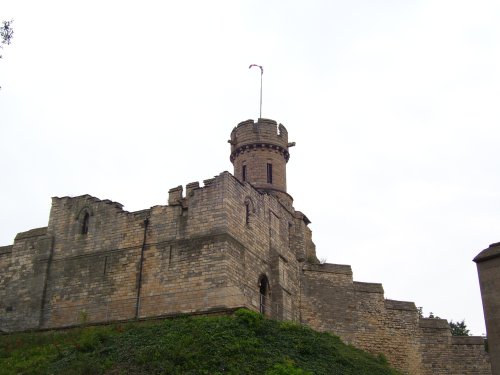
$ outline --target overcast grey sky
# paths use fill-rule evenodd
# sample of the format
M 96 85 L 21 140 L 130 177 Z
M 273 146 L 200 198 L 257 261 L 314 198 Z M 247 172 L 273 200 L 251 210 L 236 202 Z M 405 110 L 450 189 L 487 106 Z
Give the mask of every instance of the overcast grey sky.
M 309 216 L 318 255 L 329 262 L 352 265 L 355 280 L 383 283 L 386 298 L 409 300 L 446 319 L 465 320 L 475 335 L 485 333 L 477 274 L 472 258 L 489 244 L 500 241 L 500 157 L 497 149 L 500 136 L 500 1 L 421 0 L 407 1 L 255 1 L 13 1 L 5 0 L 0 3 L 0 20 L 15 19 L 13 44 L 4 48 L 0 68 L 0 246 L 12 243 L 17 232 L 47 225 L 51 197 L 87 194 L 123 203 L 128 212 L 166 203 L 168 188 L 211 177 L 225 170 L 232 171 L 227 140 L 237 122 L 259 116 L 259 71 L 247 69 L 252 62 L 264 66 L 263 117 L 275 119 L 286 126 L 294 146 L 288 166 L 288 191 L 295 199 L 295 207 Z

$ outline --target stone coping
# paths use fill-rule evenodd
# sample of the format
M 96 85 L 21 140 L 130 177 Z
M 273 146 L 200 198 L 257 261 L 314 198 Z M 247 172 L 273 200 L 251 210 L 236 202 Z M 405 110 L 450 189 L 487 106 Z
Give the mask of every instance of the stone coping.
M 312 271 L 332 273 L 341 274 L 352 275 L 352 270 L 350 265 L 330 264 L 331 263 L 317 264 L 306 263 L 303 267 L 303 270 L 308 271 Z
M 416 312 L 417 310 L 416 306 L 414 302 L 402 301 L 401 301 L 386 299 L 385 301 L 385 305 L 386 309 L 399 310 L 414 311 Z
M 434 318 L 420 318 L 419 321 L 419 326 L 422 328 L 443 329 L 447 329 L 449 331 L 450 327 L 446 319 Z
M 382 284 L 378 283 L 372 283 L 355 281 L 353 283 L 355 291 L 358 292 L 373 293 L 384 294 L 384 292 Z
M 484 337 L 480 336 L 452 336 L 452 345 L 484 345 Z
M 47 234 L 47 227 L 40 227 L 42 228 L 38 228 L 32 229 L 28 231 L 18 233 L 15 238 L 15 241 L 18 240 L 34 237 L 41 236 L 43 236 Z
M 495 258 L 500 257 L 500 242 L 491 244 L 487 249 L 486 249 L 480 252 L 473 260 L 474 262 L 478 263 L 489 260 Z
M 8 254 L 12 253 L 13 245 L 8 245 L 6 246 L 1 246 L 0 249 L 0 255 Z

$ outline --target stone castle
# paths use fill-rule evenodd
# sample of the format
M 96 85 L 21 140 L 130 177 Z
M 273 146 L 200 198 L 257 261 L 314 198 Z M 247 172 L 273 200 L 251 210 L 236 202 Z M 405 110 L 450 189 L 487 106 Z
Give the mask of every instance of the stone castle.
M 234 166 L 234 175 L 227 172 L 203 181 L 203 187 L 197 181 L 170 189 L 167 204 L 135 212 L 126 212 L 119 203 L 89 196 L 53 198 L 48 226 L 17 234 L 13 245 L 0 247 L 0 328 L 3 332 L 66 327 L 86 323 L 96 323 L 188 314 L 228 313 L 242 307 L 261 312 L 270 317 L 305 324 L 316 330 L 332 332 L 348 343 L 376 354 L 383 353 L 391 364 L 406 374 L 432 374 L 491 375 L 490 360 L 482 337 L 452 337 L 446 320 L 422 318 L 414 303 L 385 299 L 382 284 L 353 281 L 351 266 L 321 263 L 317 259 L 307 216 L 293 207 L 293 197 L 287 192 L 286 171 L 290 148 L 296 144 L 289 142 L 287 129 L 274 120 L 243 121 L 232 130 L 230 140 L 230 159 Z

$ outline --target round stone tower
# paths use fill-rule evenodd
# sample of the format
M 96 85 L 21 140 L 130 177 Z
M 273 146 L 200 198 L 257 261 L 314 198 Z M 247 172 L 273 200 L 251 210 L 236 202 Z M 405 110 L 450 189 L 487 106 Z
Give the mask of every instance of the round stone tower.
M 286 191 L 286 165 L 289 159 L 289 147 L 295 146 L 295 143 L 288 143 L 288 132 L 282 124 L 277 125 L 276 121 L 261 118 L 256 122 L 249 120 L 240 123 L 232 130 L 230 139 L 231 149 L 230 160 L 234 167 L 234 176 L 241 181 L 248 182 L 260 191 L 274 195 L 284 203 L 291 206 L 293 199 Z

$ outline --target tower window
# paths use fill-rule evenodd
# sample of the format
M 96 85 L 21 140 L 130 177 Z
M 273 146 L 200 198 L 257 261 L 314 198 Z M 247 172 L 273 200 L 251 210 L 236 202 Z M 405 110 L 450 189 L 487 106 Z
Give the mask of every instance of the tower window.
M 89 218 L 90 216 L 88 212 L 86 212 L 83 218 L 82 223 L 81 230 L 81 234 L 86 234 L 88 233 L 89 225 Z
M 243 165 L 242 170 L 242 180 L 245 181 L 246 181 L 247 177 L 247 170 L 246 165 Z
M 273 182 L 272 169 L 272 165 L 271 163 L 267 163 L 267 183 L 272 184 Z

